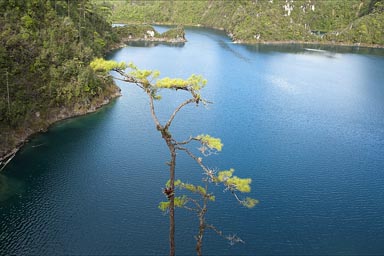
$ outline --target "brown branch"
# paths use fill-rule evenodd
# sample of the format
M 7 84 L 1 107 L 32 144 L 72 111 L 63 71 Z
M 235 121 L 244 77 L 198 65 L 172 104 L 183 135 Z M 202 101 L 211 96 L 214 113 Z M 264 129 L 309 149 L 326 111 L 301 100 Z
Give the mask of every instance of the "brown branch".
M 197 157 L 191 152 L 186 148 L 178 146 L 177 148 L 176 146 L 176 149 L 184 151 L 193 159 L 197 162 L 199 166 L 203 169 L 206 174 L 212 178 L 213 178 L 213 175 L 211 175 L 210 169 L 203 164 L 201 158 Z
M 160 123 L 155 112 L 153 98 L 150 90 L 148 89 L 145 90 L 145 91 L 147 94 L 149 98 L 150 108 L 152 118 L 156 125 L 157 130 L 164 130 L 164 129 Z
M 166 88 L 177 90 L 191 91 L 190 86 L 182 86 L 172 85 Z
M 195 212 L 197 212 L 198 214 L 199 210 L 198 209 L 192 208 L 184 205 L 183 208 L 190 211 Z
M 232 193 L 238 202 L 244 206 L 243 203 L 244 205 L 244 201 L 239 198 L 235 192 L 236 191 L 232 191 Z
M 127 79 L 123 80 L 123 81 L 131 83 L 135 83 L 138 84 L 136 83 L 142 84 L 142 82 L 134 77 L 130 75 L 125 73 L 123 70 L 119 69 L 114 69 L 112 70 L 118 73 Z
M 196 205 L 197 209 L 195 209 L 195 211 L 200 212 L 201 212 L 203 208 L 202 209 L 201 205 L 197 202 L 198 201 L 192 198 L 188 197 L 188 201 L 190 201 L 194 203 Z
M 174 111 L 168 121 L 164 127 L 166 129 L 168 129 L 175 117 L 178 112 L 185 106 L 196 101 L 194 100 L 196 99 L 192 98 L 190 99 L 189 99 L 180 104 Z
M 191 136 L 190 137 L 190 138 L 186 140 L 181 142 L 177 142 L 176 140 L 173 140 L 173 143 L 176 145 L 185 145 L 189 143 L 193 140 L 195 139 Z
M 217 229 L 214 225 L 210 224 L 206 224 L 206 228 L 208 228 L 212 230 L 217 234 L 218 234 L 218 235 L 223 237 L 222 231 Z
M 118 73 L 122 76 L 124 77 L 124 79 L 116 77 L 111 75 L 112 78 L 118 80 L 129 83 L 133 83 L 137 85 L 139 87 L 144 90 L 143 82 L 139 80 L 134 77 L 127 74 L 123 71 L 119 69 L 112 70 Z

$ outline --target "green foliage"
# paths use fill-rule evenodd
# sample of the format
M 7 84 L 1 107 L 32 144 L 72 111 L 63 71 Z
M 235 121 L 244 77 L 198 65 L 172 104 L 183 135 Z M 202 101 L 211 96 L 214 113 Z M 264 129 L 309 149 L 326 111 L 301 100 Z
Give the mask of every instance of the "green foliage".
M 182 42 L 186 41 L 185 38 L 185 32 L 183 26 L 179 26 L 175 28 L 170 29 L 161 34 L 158 32 L 156 30 L 153 26 L 145 24 L 140 25 L 132 24 L 126 24 L 128 25 L 114 27 L 113 30 L 120 42 L 137 41 L 137 40 L 154 41 L 177 42 Z
M 133 38 L 137 39 L 144 38 L 149 36 L 152 32 L 155 38 L 160 37 L 160 35 L 152 26 L 144 24 L 142 25 L 135 25 L 131 24 L 133 25 L 120 26 L 113 28 L 114 32 L 121 38 L 124 40 L 125 39 Z
M 348 27 L 336 32 L 332 33 L 326 35 L 326 38 L 331 41 L 340 42 L 363 43 L 371 44 L 384 45 L 384 37 L 383 33 L 384 29 L 384 17 L 383 13 L 374 12 L 358 19 L 348 26 Z
M 194 185 L 189 183 L 185 183 L 180 180 L 175 180 L 174 183 L 175 188 L 177 188 L 183 190 L 183 189 L 190 192 L 190 193 L 199 195 L 202 198 L 206 198 L 210 201 L 215 201 L 215 196 L 212 194 L 208 193 L 206 189 L 199 185 Z M 178 207 L 184 207 L 191 199 L 192 198 L 185 195 L 183 195 L 179 197 L 175 197 L 175 206 Z M 168 209 L 169 207 L 169 202 L 160 202 L 158 206 L 160 210 L 164 211 Z M 170 187 L 170 181 L 168 180 L 167 184 L 166 182 L 166 187 Z
M 156 78 L 159 74 L 159 72 L 158 71 L 146 70 L 142 70 L 136 69 L 132 71 L 129 74 L 139 80 L 143 82 L 145 86 L 149 84 L 149 79 L 151 79 L 150 77 L 152 76 L 152 80 L 155 76 Z
M 250 185 L 252 181 L 250 178 L 240 178 L 236 176 L 233 176 L 234 171 L 235 170 L 231 168 L 230 170 L 226 170 L 218 172 L 217 176 L 214 177 L 213 180 L 216 183 L 222 183 L 226 188 L 227 189 L 233 193 L 237 191 L 244 193 L 248 193 L 252 190 Z M 248 197 L 244 198 L 246 199 L 241 200 L 236 196 L 243 207 L 252 208 L 259 203 L 259 201 L 255 199 Z
M 105 20 L 107 14 L 103 8 L 109 5 L 100 2 L 96 4 L 88 0 L 55 1 L 47 0 L 30 0 L 26 1 L 0 1 L 0 135 L 0 154 L 15 146 L 11 135 L 4 136 L 5 133 L 10 134 L 26 127 L 32 127 L 52 116 L 52 111 L 59 108 L 72 108 L 77 104 L 88 106 L 93 99 L 100 95 L 107 94 L 112 83 L 111 79 L 102 81 L 96 77 L 95 73 L 88 65 L 94 57 L 103 55 L 116 38 L 113 33 L 110 23 Z M 40 113 L 41 118 L 37 119 L 35 113 Z
M 94 71 L 99 72 L 108 72 L 115 69 L 126 69 L 127 65 L 123 62 L 118 63 L 118 62 L 110 60 L 106 60 L 102 58 L 95 58 L 90 64 L 90 66 Z
M 196 93 L 205 86 L 208 81 L 201 76 L 197 75 L 192 75 L 187 79 L 176 78 L 172 78 L 166 77 L 167 78 L 158 79 L 160 72 L 156 70 L 150 70 L 140 69 L 132 63 L 127 64 L 126 65 L 124 61 L 119 63 L 115 61 L 105 60 L 101 58 L 96 58 L 90 63 L 90 67 L 96 72 L 106 73 L 112 70 L 117 70 L 124 73 L 124 69 L 129 68 L 130 72 L 127 74 L 132 81 L 139 82 L 143 87 L 150 88 L 154 99 L 160 99 L 161 97 L 157 93 L 159 89 L 184 89 L 192 92 L 195 98 L 200 100 L 200 96 Z M 213 139 L 212 142 L 216 142 Z
M 170 29 L 166 31 L 160 35 L 161 38 L 170 39 L 177 39 L 181 38 L 184 39 L 185 37 L 185 32 L 183 26 L 178 25 L 180 26 L 175 27 L 177 28 Z
M 185 80 L 178 78 L 172 78 L 166 77 L 162 79 L 161 79 L 156 82 L 156 86 L 159 88 L 169 88 L 176 87 L 180 88 L 187 87 L 189 84 L 187 80 Z
M 154 85 L 158 88 L 169 88 L 173 89 L 184 88 L 189 87 L 196 91 L 200 90 L 201 89 L 206 85 L 207 81 L 201 76 L 195 75 L 191 75 L 188 79 L 184 80 L 185 79 L 175 78 L 171 78 L 167 77 L 162 79 L 157 80 L 156 84 Z
M 175 207 L 179 207 L 180 208 L 184 206 L 188 201 L 188 200 L 187 196 L 183 195 L 184 196 L 176 197 L 174 199 L 174 203 Z M 158 208 L 162 211 L 166 211 L 169 207 L 170 204 L 169 201 L 165 201 L 167 202 L 160 202 Z
M 215 182 L 219 183 L 223 183 L 226 186 L 231 190 L 236 190 L 245 193 L 249 193 L 251 190 L 250 183 L 253 181 L 249 178 L 240 178 L 236 176 L 233 176 L 234 170 L 232 168 L 229 170 L 220 171 L 217 176 Z
M 242 205 L 248 208 L 252 208 L 258 204 L 259 202 L 258 200 L 248 197 L 247 197 L 241 202 L 242 204 Z
M 322 41 L 329 42 L 333 41 L 351 43 L 356 42 L 356 37 L 363 43 L 384 45 L 383 13 L 384 9 L 384 4 L 382 0 L 334 0 L 330 1 L 314 0 L 297 0 L 291 1 L 275 0 L 271 1 L 263 0 L 219 1 L 203 0 L 189 1 L 185 0 L 173 1 L 156 0 L 152 1 L 131 1 L 127 3 L 119 1 L 109 0 L 114 7 L 113 12 L 114 21 L 132 23 L 156 23 L 171 24 L 200 25 L 225 29 L 235 40 L 249 42 L 278 41 Z M 364 23 L 368 26 L 373 25 L 372 29 L 363 30 L 355 23 Z M 327 33 L 328 37 L 319 36 L 316 32 Z M 288 5 L 291 11 L 285 10 Z M 335 39 L 334 34 L 338 35 Z
M 222 143 L 220 138 L 211 137 L 210 135 L 206 135 L 202 134 L 200 135 L 199 135 L 195 138 L 198 140 L 205 146 L 206 146 L 210 149 L 214 149 L 218 151 L 221 151 L 223 146 L 223 143 Z
M 200 89 L 204 88 L 207 83 L 207 80 L 203 78 L 203 77 L 199 75 L 194 75 L 193 73 L 187 80 L 191 87 L 196 91 L 200 90 Z

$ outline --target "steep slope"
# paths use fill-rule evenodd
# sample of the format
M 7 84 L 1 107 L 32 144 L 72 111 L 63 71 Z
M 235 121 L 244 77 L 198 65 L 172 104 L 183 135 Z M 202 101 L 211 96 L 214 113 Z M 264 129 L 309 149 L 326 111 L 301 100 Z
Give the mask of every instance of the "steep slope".
M 349 44 L 360 43 L 384 45 L 383 14 L 382 6 L 384 0 L 239 0 L 235 1 L 221 0 L 200 0 L 194 1 L 184 0 L 165 1 L 161 0 L 149 1 L 139 0 L 122 1 L 110 0 L 109 2 L 114 5 L 113 18 L 115 22 L 142 23 L 158 23 L 192 25 L 200 25 L 225 29 L 232 36 L 235 41 L 250 42 L 279 41 L 339 42 Z M 365 31 L 363 24 L 368 27 Z
M 51 0 L 39 0 L 17 1 L 0 0 L 0 74 L 0 162 L 5 160 L 2 157 L 32 134 L 37 131 L 46 129 L 52 122 L 75 115 L 79 115 L 92 111 L 99 106 L 119 94 L 119 89 L 109 80 L 103 81 L 97 78 L 92 69 L 88 68 L 88 63 L 96 56 L 101 56 L 114 40 L 110 24 L 104 18 L 108 9 L 106 6 L 97 6 L 86 0 L 59 1 Z

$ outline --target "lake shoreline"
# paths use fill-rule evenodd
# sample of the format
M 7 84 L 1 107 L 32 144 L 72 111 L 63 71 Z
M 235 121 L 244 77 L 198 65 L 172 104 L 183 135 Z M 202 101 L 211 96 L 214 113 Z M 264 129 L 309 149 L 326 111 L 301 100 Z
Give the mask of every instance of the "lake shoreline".
M 291 40 L 276 41 L 272 40 L 246 40 L 236 39 L 232 37 L 231 33 L 222 27 L 206 26 L 198 24 L 199 25 L 193 24 L 186 24 L 185 27 L 202 28 L 214 29 L 225 32 L 229 38 L 231 38 L 232 42 L 236 44 L 255 45 L 282 45 L 286 44 L 303 45 L 317 45 L 330 46 L 353 47 L 363 47 L 375 49 L 384 49 L 384 45 L 371 44 L 359 43 L 335 42 L 331 41 L 313 41 Z M 151 25 L 156 26 L 177 26 L 176 24 L 168 23 L 151 23 Z M 135 23 L 133 23 L 115 22 L 118 23 L 130 25 Z
M 182 44 L 187 42 L 187 40 L 185 39 L 181 40 L 177 39 L 173 39 L 157 38 L 131 38 L 127 39 L 125 38 L 121 41 L 124 41 L 113 45 L 112 45 L 107 53 L 112 51 L 115 50 L 123 48 L 127 46 L 127 43 L 132 42 L 142 42 L 157 43 L 176 44 Z
M 82 106 L 76 105 L 72 107 L 63 107 L 51 110 L 49 114 L 49 118 L 39 122 L 39 124 L 35 127 L 23 129 L 22 133 L 18 133 L 18 131 L 14 131 L 13 136 L 16 141 L 16 145 L 10 148 L 4 152 L 0 155 L 0 173 L 23 146 L 33 137 L 40 133 L 47 132 L 50 127 L 58 122 L 96 112 L 96 111 L 112 102 L 115 99 L 121 96 L 121 89 L 115 84 L 113 84 L 108 95 L 103 94 L 98 97 L 92 99 L 88 106 Z
M 331 46 L 350 47 L 360 47 L 376 49 L 384 49 L 384 45 L 374 45 L 361 43 L 361 44 L 340 43 L 339 41 L 338 43 L 334 42 L 314 41 L 262 41 L 258 42 L 250 41 L 235 40 L 232 42 L 236 44 L 255 45 L 285 45 L 289 44 L 296 45 L 317 45 L 326 46 L 333 47 Z

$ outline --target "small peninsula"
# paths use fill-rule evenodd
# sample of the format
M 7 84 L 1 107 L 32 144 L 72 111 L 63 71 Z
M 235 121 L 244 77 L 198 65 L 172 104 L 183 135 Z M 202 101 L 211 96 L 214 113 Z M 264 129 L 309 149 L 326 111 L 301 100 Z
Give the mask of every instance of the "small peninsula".
M 163 33 L 159 33 L 153 26 L 149 25 L 144 25 L 126 24 L 128 25 L 114 27 L 113 30 L 118 37 L 120 42 L 123 43 L 134 41 L 160 42 L 171 43 L 184 43 L 187 41 L 185 37 L 185 32 L 183 26 L 177 26 L 176 28 L 172 28 L 168 30 Z

